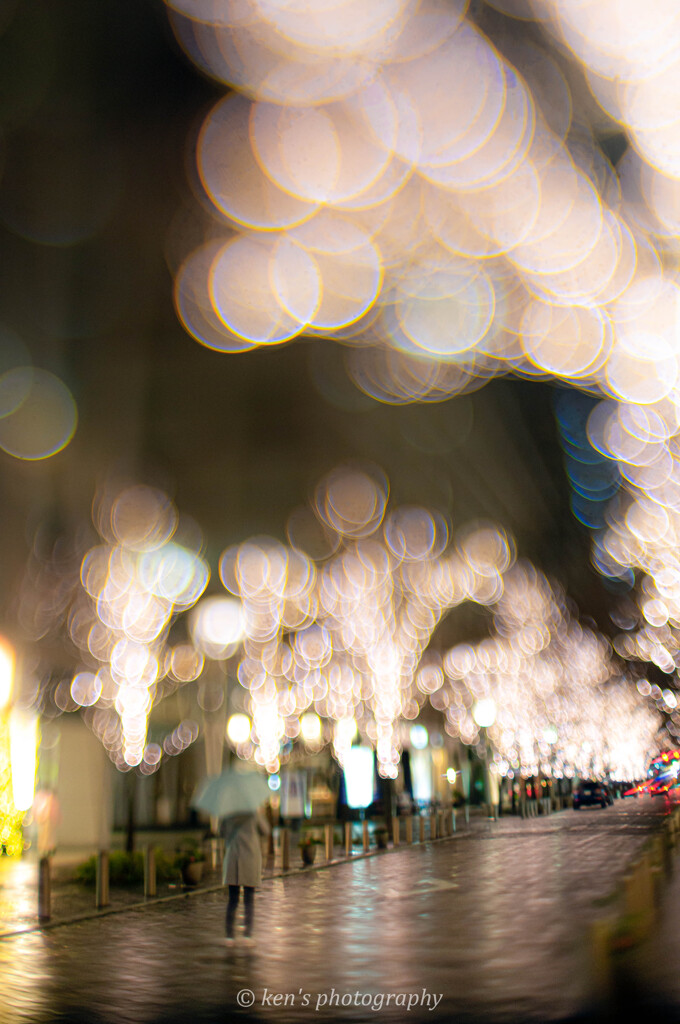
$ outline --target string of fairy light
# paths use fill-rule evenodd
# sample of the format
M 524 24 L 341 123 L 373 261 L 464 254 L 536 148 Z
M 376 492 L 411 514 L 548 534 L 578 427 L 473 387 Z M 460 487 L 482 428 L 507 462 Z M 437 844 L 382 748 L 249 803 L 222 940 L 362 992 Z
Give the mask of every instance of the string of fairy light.
M 61 710 L 79 706 L 119 767 L 155 771 L 162 757 L 195 739 L 195 723 L 181 723 L 165 747 L 147 742 L 150 709 L 174 688 L 195 682 L 207 658 L 241 650 L 236 672 L 250 718 L 236 751 L 276 772 L 299 734 L 332 744 L 339 761 L 357 733 L 374 747 L 381 775 L 395 777 L 403 745 L 403 723 L 416 719 L 427 701 L 442 714 L 449 734 L 476 743 L 475 701 L 492 700 L 499 713 L 489 728 L 498 772 L 638 771 L 653 744 L 661 710 L 675 715 L 673 690 L 627 679 L 625 660 L 650 661 L 672 678 L 680 661 L 680 555 L 677 222 L 680 18 L 673 0 L 579 0 L 491 0 L 486 4 L 432 0 L 165 0 L 177 39 L 200 68 L 232 90 L 206 115 L 196 144 L 196 184 L 206 212 L 175 272 L 175 307 L 184 326 L 202 345 L 231 355 L 303 336 L 345 344 L 349 371 L 358 387 L 380 402 L 436 401 L 463 393 L 502 373 L 556 381 L 595 396 L 578 452 L 611 467 L 612 490 L 593 544 L 593 563 L 608 579 L 638 581 L 637 610 L 613 646 L 577 622 L 559 588 L 520 558 L 508 533 L 497 524 L 453 531 L 433 509 L 388 507 L 389 487 L 381 476 L 338 470 L 319 484 L 312 509 L 328 547 L 314 558 L 291 532 L 288 541 L 250 539 L 222 553 L 219 576 L 234 602 L 224 645 L 219 620 L 201 619 L 202 644 L 170 644 L 170 624 L 195 606 L 208 583 L 208 568 L 196 543 L 183 538 L 174 504 L 152 488 L 132 488 L 104 503 L 96 524 L 103 542 L 85 557 L 68 629 L 89 665 L 54 694 Z M 486 606 L 493 622 L 489 638 L 443 652 L 434 643 L 438 622 L 466 600 Z M 604 154 L 598 136 L 614 127 L 632 143 L 615 169 Z M 571 88 L 575 67 L 595 100 L 577 108 Z
M 503 529 L 489 524 L 460 531 L 451 544 L 443 521 L 425 508 L 386 509 L 386 495 L 369 475 L 348 470 L 332 473 L 317 490 L 315 511 L 326 527 L 338 533 L 339 547 L 333 556 L 318 566 L 283 544 L 247 541 L 222 555 L 221 578 L 227 589 L 242 601 L 245 632 L 238 679 L 249 695 L 252 731 L 235 749 L 276 772 L 285 758 L 282 740 L 299 736 L 303 718 L 316 714 L 340 761 L 357 732 L 375 748 L 380 774 L 395 778 L 404 741 L 403 723 L 418 717 L 426 701 L 443 714 L 445 732 L 471 746 L 481 739 L 473 711 L 478 700 L 492 700 L 499 711 L 488 732 L 495 750 L 494 768 L 502 775 L 607 773 L 622 778 L 643 774 L 660 725 L 660 715 L 624 675 L 607 639 L 580 625 L 570 614 L 565 594 L 529 563 L 515 558 L 514 545 Z M 444 652 L 430 646 L 438 622 L 466 600 L 494 610 L 491 636 L 476 646 L 464 644 Z
M 254 537 L 224 550 L 218 563 L 223 592 L 201 600 L 210 572 L 198 549 L 182 543 L 182 518 L 169 498 L 158 490 L 137 485 L 98 500 L 96 519 L 103 543 L 87 552 L 81 565 L 81 585 L 68 613 L 71 635 L 89 664 L 56 688 L 55 701 L 64 711 L 79 708 L 120 769 L 138 768 L 148 774 L 199 737 L 199 726 L 192 720 L 182 721 L 162 745 L 148 740 L 151 709 L 181 686 L 197 686 L 206 660 L 231 658 L 241 730 L 229 731 L 237 755 L 276 773 L 289 759 L 296 740 L 317 751 L 328 744 L 341 765 L 356 739 L 374 748 L 380 775 L 397 777 L 408 728 L 428 705 L 441 715 L 443 732 L 471 746 L 483 740 L 475 707 L 492 701 L 496 713 L 483 738 L 493 744 L 492 770 L 502 775 L 547 773 L 558 777 L 598 773 L 621 778 L 640 777 L 657 743 L 662 719 L 653 695 L 635 686 L 607 639 L 575 620 L 565 593 L 528 561 L 517 558 L 514 542 L 504 529 L 492 523 L 465 525 L 453 532 L 441 514 L 421 506 L 389 506 L 389 481 L 381 471 L 347 466 L 335 469 L 318 484 L 306 515 L 298 509 L 289 519 L 287 544 L 272 538 Z M 467 601 L 489 609 L 489 637 L 444 650 L 436 640 L 439 622 Z M 170 624 L 188 612 L 190 640 L 171 643 Z M 314 558 L 304 551 L 315 524 L 326 548 Z
M 184 326 L 202 345 L 232 353 L 304 336 L 336 339 L 347 346 L 347 364 L 357 385 L 380 402 L 425 401 L 456 395 L 507 372 L 583 388 L 600 398 L 586 426 L 590 445 L 614 464 L 621 491 L 606 513 L 607 527 L 594 538 L 593 563 L 607 578 L 640 580 L 640 639 L 621 641 L 620 649 L 674 672 L 680 620 L 678 322 L 677 238 L 678 234 L 680 23 L 673 0 L 654 0 L 642 7 L 633 0 L 493 0 L 470 7 L 465 0 L 378 0 L 367 6 L 352 0 L 248 0 L 218 4 L 208 0 L 166 0 L 173 28 L 182 46 L 203 71 L 233 90 L 206 117 L 196 147 L 197 186 L 208 208 L 201 243 L 176 268 L 176 307 Z M 614 169 L 598 138 L 625 131 L 630 145 Z M 584 76 L 593 96 L 574 99 L 570 83 Z

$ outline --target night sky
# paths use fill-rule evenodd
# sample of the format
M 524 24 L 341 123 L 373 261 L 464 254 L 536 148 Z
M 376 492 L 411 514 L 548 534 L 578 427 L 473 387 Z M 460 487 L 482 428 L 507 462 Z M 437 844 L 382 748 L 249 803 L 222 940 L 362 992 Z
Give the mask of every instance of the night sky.
M 207 556 L 214 570 L 222 548 L 263 532 L 285 541 L 287 515 L 308 498 L 320 476 L 344 460 L 381 465 L 391 481 L 392 503 L 426 504 L 443 511 L 454 529 L 474 518 L 496 519 L 516 535 L 518 551 L 561 579 L 584 613 L 611 630 L 606 612 L 611 598 L 589 564 L 589 532 L 572 517 L 549 384 L 497 379 L 480 391 L 436 404 L 385 407 L 361 394 L 347 377 L 342 346 L 316 339 L 231 357 L 205 349 L 183 331 L 173 309 L 172 272 L 195 241 L 197 199 L 192 194 L 192 141 L 201 116 L 225 91 L 202 77 L 175 45 L 162 3 L 151 0 L 4 0 L 0 24 L 0 123 L 2 130 L 0 193 L 0 326 L 22 339 L 34 364 L 59 375 L 70 388 L 78 407 L 79 425 L 72 443 L 54 458 L 30 464 L 0 452 L 0 498 L 3 510 L 0 573 L 4 627 L 12 630 L 16 592 L 37 527 L 71 538 L 87 532 L 93 494 L 110 473 L 163 487 L 204 531 Z M 448 625 L 452 636 L 465 631 L 463 621 Z

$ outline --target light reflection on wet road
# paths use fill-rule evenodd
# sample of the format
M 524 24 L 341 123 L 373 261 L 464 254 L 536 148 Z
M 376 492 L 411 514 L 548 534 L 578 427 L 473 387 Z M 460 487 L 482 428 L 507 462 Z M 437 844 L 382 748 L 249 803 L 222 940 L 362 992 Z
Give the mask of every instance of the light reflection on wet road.
M 245 988 L 255 994 L 250 1018 L 290 1024 L 313 1020 L 382 1021 L 420 1020 L 547 1021 L 574 1017 L 582 1009 L 587 993 L 588 963 L 587 926 L 600 912 L 593 901 L 604 899 L 660 819 L 664 804 L 648 801 L 621 801 L 605 811 L 568 812 L 525 821 L 506 817 L 486 830 L 463 831 L 450 840 L 266 882 L 256 898 L 256 948 L 223 948 L 224 894 L 210 893 L 45 931 L 0 940 L 0 1024 L 76 1019 L 93 1024 L 224 1021 L 239 1014 L 238 993 Z M 398 993 L 419 995 L 410 1012 L 392 1003 Z M 274 1005 L 277 993 L 287 1005 Z M 334 1005 L 321 1005 L 325 994 Z

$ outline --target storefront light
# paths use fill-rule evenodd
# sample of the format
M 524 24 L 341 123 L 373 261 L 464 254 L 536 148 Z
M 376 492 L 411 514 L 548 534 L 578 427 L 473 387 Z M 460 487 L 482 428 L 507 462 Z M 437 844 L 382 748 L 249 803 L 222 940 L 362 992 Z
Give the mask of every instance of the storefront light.
M 374 753 L 371 748 L 362 746 L 353 746 L 347 752 L 344 769 L 347 803 L 350 808 L 365 808 L 373 802 L 374 782 Z
M 5 639 L 0 637 L 0 711 L 4 710 L 9 704 L 11 699 L 13 687 L 15 666 L 15 656 L 13 648 Z
M 419 802 L 429 802 L 433 795 L 433 773 L 432 758 L 429 751 L 417 750 L 411 754 L 411 774 L 414 799 Z
M 26 811 L 32 806 L 35 792 L 36 760 L 38 730 L 36 717 L 21 709 L 16 709 L 11 713 L 9 722 L 10 734 L 10 755 L 13 801 L 17 810 Z

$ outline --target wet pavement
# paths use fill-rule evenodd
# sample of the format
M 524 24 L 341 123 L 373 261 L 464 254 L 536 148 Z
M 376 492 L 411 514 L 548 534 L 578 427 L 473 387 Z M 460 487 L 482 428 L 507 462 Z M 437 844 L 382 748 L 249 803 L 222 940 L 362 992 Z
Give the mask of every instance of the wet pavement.
M 663 891 L 663 896 L 655 924 L 647 941 L 631 955 L 623 957 L 618 970 L 619 1004 L 632 1003 L 636 1006 L 640 1020 L 660 1019 L 666 1024 L 680 1024 L 680 862 L 678 862 Z
M 38 866 L 33 859 L 15 861 L 0 859 L 0 938 L 6 935 L 36 927 L 38 910 Z M 88 887 L 73 881 L 73 870 L 56 867 L 53 871 L 51 890 L 51 924 L 57 924 L 83 917 L 89 917 L 96 912 L 94 886 Z M 113 887 L 111 891 L 111 910 L 123 910 L 131 906 L 144 902 L 143 885 L 132 888 Z M 166 884 L 158 889 L 165 894 L 170 892 Z
M 590 1009 L 592 970 L 589 925 L 601 915 L 617 881 L 661 821 L 666 806 L 657 800 L 620 801 L 607 810 L 568 811 L 528 820 L 510 818 L 461 830 L 452 838 L 264 881 L 256 900 L 255 946 L 223 946 L 225 899 L 223 891 L 208 891 L 51 929 L 30 931 L 0 940 L 0 1023 L 80 1021 L 90 1024 L 138 1024 L 248 1020 L 296 1024 L 316 1020 L 445 1021 L 524 1022 L 574 1020 Z
M 88 858 L 83 850 L 58 851 L 52 863 L 51 912 L 49 927 L 58 926 L 67 921 L 118 912 L 139 904 L 146 905 L 151 901 L 144 894 L 143 882 L 125 886 L 111 884 L 109 901 L 105 909 L 96 910 L 94 885 L 86 886 L 74 881 L 75 868 Z M 38 901 L 38 865 L 33 859 L 18 861 L 0 857 L 0 937 L 35 927 L 37 923 Z M 204 848 L 207 855 L 203 879 L 197 888 L 183 886 L 179 880 L 157 880 L 157 899 L 169 899 L 192 895 L 206 888 L 221 888 L 221 855 L 214 858 L 214 867 L 209 863 L 213 858 L 211 848 L 206 844 Z M 174 840 L 150 833 L 141 833 L 137 845 L 140 850 L 147 844 L 170 855 L 188 837 L 177 833 Z M 472 815 L 457 814 L 457 827 L 470 831 L 489 830 L 488 819 L 480 808 L 472 808 Z M 280 841 L 273 855 L 264 859 L 263 872 L 265 878 L 283 874 Z M 290 842 L 290 863 L 286 873 L 302 870 L 303 866 L 294 834 Z M 341 828 L 334 829 L 334 844 L 332 859 L 345 860 Z M 362 855 L 361 828 L 355 823 L 353 831 L 353 857 Z M 430 820 L 425 819 L 425 839 L 430 835 Z M 192 840 L 201 843 L 201 836 L 194 835 Z M 316 867 L 324 858 L 320 851 Z M 402 821 L 402 841 L 405 836 L 405 826 Z M 371 849 L 375 845 L 371 837 Z

